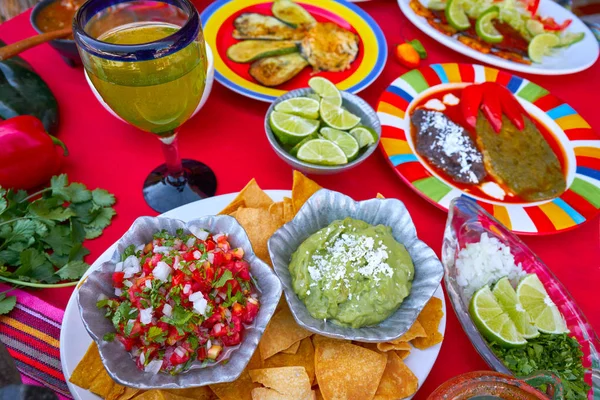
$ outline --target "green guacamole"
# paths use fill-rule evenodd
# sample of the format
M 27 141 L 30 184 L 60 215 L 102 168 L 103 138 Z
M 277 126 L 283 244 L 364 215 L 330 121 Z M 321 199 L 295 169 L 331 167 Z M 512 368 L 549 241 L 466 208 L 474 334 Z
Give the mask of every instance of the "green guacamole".
M 414 265 L 405 247 L 394 239 L 390 227 L 380 225 L 374 226 L 360 220 L 347 218 L 336 221 L 312 235 L 303 242 L 292 256 L 289 267 L 294 291 L 305 304 L 310 314 L 316 319 L 329 319 L 340 325 L 356 328 L 377 324 L 389 317 L 409 294 L 414 276 Z

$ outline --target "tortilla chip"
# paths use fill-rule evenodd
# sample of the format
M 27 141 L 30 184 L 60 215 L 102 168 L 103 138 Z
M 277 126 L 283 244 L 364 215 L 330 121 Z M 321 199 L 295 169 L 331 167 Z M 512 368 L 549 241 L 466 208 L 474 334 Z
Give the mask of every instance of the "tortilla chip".
M 316 192 L 322 188 L 315 182 L 311 180 L 298 171 L 294 170 L 293 175 L 292 198 L 294 210 L 297 213 L 305 202 Z
M 393 350 L 410 351 L 411 347 L 407 342 L 396 342 L 398 343 L 390 342 L 385 342 L 383 343 L 377 343 L 377 347 L 380 351 L 385 352 L 387 352 Z
M 198 400 L 211 400 L 216 397 L 212 391 L 208 386 L 204 386 L 200 387 L 184 389 L 166 389 L 162 391 L 164 392 L 187 398 Z
M 102 372 L 106 373 L 100 357 L 98 349 L 95 343 L 92 343 L 85 354 L 76 367 L 69 379 L 70 382 L 84 389 L 89 389 L 94 379 Z
M 254 251 L 257 256 L 270 265 L 271 262 L 268 251 L 267 242 L 274 232 L 282 226 L 282 222 L 280 218 L 273 218 L 267 208 L 239 208 L 236 212 L 235 217 L 245 230 L 248 235 Z
M 125 391 L 126 387 L 115 383 L 112 387 L 110 392 L 106 395 L 105 399 L 108 400 L 115 400 L 120 398 L 121 396 Z
M 405 334 L 398 339 L 396 340 L 399 341 L 408 342 L 418 337 L 427 337 L 427 333 L 422 325 L 419 321 L 418 318 Z M 395 342 L 397 341 L 392 341 Z
M 292 198 L 284 197 L 283 202 L 283 219 L 284 223 L 286 223 L 290 221 L 294 218 L 295 214 Z
M 376 391 L 386 366 L 386 356 L 353 344 L 332 340 L 318 340 L 315 349 L 315 369 L 317 381 L 324 398 L 329 399 L 372 399 Z
M 385 199 L 385 198 L 381 193 L 377 193 L 376 198 L 379 199 Z
M 252 390 L 260 385 L 253 383 L 248 372 L 249 370 L 262 368 L 262 362 L 259 351 L 255 351 L 248 364 L 238 379 L 232 382 L 210 385 L 209 387 L 220 400 L 252 400 L 251 393 Z
M 351 343 L 350 341 L 342 339 L 336 339 L 316 334 L 315 333 L 312 337 L 312 342 L 315 347 L 319 344 L 325 341 L 331 341 L 341 343 Z M 364 343 L 362 344 L 366 344 L 368 343 Z
M 277 202 L 270 205 L 268 209 L 268 210 L 272 217 L 279 220 L 284 221 L 284 204 L 282 200 L 281 202 Z
M 323 395 L 322 395 L 319 387 L 317 386 L 315 389 L 316 396 L 315 400 L 324 400 Z
M 403 360 L 405 360 L 410 354 L 411 353 L 411 349 L 407 350 L 396 350 L 394 351 L 398 356 L 399 357 Z
M 140 395 L 135 397 L 133 400 L 188 400 L 193 398 L 178 395 L 168 392 L 170 391 L 154 389 L 153 390 L 145 391 Z
M 254 178 L 242 189 L 236 198 L 219 214 L 228 214 L 240 207 L 240 201 L 244 202 L 243 206 L 250 208 L 267 208 L 274 202 L 259 186 Z
M 140 394 L 144 392 L 142 390 L 128 387 L 125 387 L 125 388 L 124 392 L 118 397 L 114 399 L 117 400 L 129 400 L 131 399 L 135 396 Z M 107 399 L 108 400 L 108 396 Z
M 286 367 L 259 369 L 248 371 L 253 382 L 261 383 L 264 387 L 256 388 L 252 390 L 252 400 L 284 400 L 288 399 L 311 400 L 314 396 L 306 370 L 302 367 L 296 367 Z
M 276 354 L 288 348 L 295 343 L 312 335 L 310 332 L 302 328 L 297 324 L 288 308 L 284 308 L 274 315 L 266 329 L 259 344 L 260 353 L 263 361 Z
M 236 198 L 220 212 L 219 211 L 218 215 L 230 215 L 234 213 L 238 209 L 242 207 L 246 207 L 246 204 L 244 199 Z
M 103 372 L 98 375 L 92 382 L 89 388 L 91 392 L 103 398 L 107 396 L 112 390 L 115 383 L 104 369 Z
M 358 345 L 364 348 L 380 353 L 382 353 L 382 351 L 378 349 L 378 343 L 357 342 L 353 342 L 353 344 Z
M 272 356 L 264 361 L 264 368 L 269 368 L 295 366 L 304 367 L 309 378 L 311 385 L 314 384 L 315 378 L 314 349 L 310 336 L 296 343 L 300 344 L 296 354 L 288 354 L 281 352 Z
M 290 346 L 289 348 L 281 351 L 281 353 L 288 354 L 292 355 L 297 353 L 299 347 L 301 342 L 299 341 Z
M 443 316 L 442 305 L 442 299 L 433 296 L 425 306 L 417 318 L 424 329 L 427 335 L 426 337 L 418 337 L 412 340 L 411 339 L 411 344 L 418 349 L 426 349 L 443 341 L 443 335 L 438 332 L 438 327 Z
M 394 352 L 387 353 L 387 361 L 386 366 L 375 395 L 374 400 L 395 400 L 404 398 L 412 395 L 417 391 L 418 385 L 418 379 L 414 374 Z

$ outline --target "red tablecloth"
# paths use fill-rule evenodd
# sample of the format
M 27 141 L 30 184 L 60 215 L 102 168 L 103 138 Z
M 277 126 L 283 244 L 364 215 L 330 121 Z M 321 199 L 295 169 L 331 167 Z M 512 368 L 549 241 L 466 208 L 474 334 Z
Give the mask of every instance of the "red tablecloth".
M 117 216 L 103 236 L 86 244 L 92 251 L 86 260 L 90 263 L 123 234 L 136 217 L 155 214 L 142 199 L 142 184 L 147 174 L 163 160 L 158 140 L 150 135 L 120 122 L 106 112 L 93 96 L 85 81 L 82 68 L 70 69 L 48 45 L 42 45 L 23 54 L 48 84 L 58 99 L 61 120 L 59 136 L 69 147 L 70 155 L 63 169 L 73 181 L 83 182 L 91 188 L 102 187 L 114 193 L 118 201 L 116 206 Z M 238 191 L 254 176 L 264 189 L 291 189 L 292 169 L 277 157 L 270 148 L 263 129 L 263 120 L 268 104 L 242 97 L 215 82 L 211 97 L 199 114 L 182 128 L 180 138 L 182 157 L 202 160 L 212 167 L 218 178 L 218 195 Z M 555 273 L 571 293 L 596 330 L 600 332 L 600 314 L 597 307 L 597 291 L 600 286 L 600 262 L 599 219 L 597 218 L 572 231 L 552 236 L 524 237 L 525 241 Z M 315 178 L 322 186 L 345 193 L 357 199 L 371 198 L 378 192 L 404 201 L 414 220 L 420 237 L 439 253 L 441 246 L 446 214 L 425 201 L 402 183 L 378 150 L 368 161 L 350 172 L 332 176 Z M 393 54 L 394 45 L 406 39 L 419 38 L 429 52 L 428 63 L 474 61 L 446 48 L 424 35 L 405 18 L 394 0 L 376 0 L 359 4 L 377 21 L 385 33 L 390 51 L 388 62 L 381 76 L 360 95 L 374 107 L 380 95 L 389 84 L 406 70 L 395 61 Z M 441 353 L 428 379 L 415 398 L 424 399 L 441 383 L 458 374 L 488 368 L 467 339 L 448 301 L 448 321 Z M 593 127 L 600 127 L 600 114 L 597 110 L 597 96 L 600 91 L 600 67 L 598 63 L 585 72 L 563 77 L 524 76 L 570 103 Z M 0 39 L 10 43 L 34 34 L 27 12 L 0 26 Z M 59 307 L 65 308 L 72 289 L 38 291 L 38 296 Z M 201 11 L 210 1 L 198 0 L 196 4 Z

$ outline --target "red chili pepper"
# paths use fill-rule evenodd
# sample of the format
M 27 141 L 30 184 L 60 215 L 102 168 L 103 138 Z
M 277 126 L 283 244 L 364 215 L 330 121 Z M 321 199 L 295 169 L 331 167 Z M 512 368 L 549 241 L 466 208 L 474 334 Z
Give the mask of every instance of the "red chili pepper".
M 562 31 L 568 27 L 572 23 L 572 19 L 567 19 L 560 24 L 555 21 L 553 17 L 547 17 L 543 18 L 539 16 L 535 16 L 535 18 L 543 24 L 545 30 L 550 31 L 556 31 L 554 32 Z
M 0 148 L 2 152 L 0 159 L 0 185 L 6 188 L 25 189 L 30 189 L 44 184 L 59 171 L 62 157 L 56 151 L 56 145 L 61 146 L 65 157 L 68 153 L 66 147 L 59 139 L 47 134 L 41 121 L 34 116 L 22 115 L 0 122 Z
M 532 15 L 530 16 L 535 16 L 539 7 L 540 0 L 529 0 L 528 4 L 527 5 L 527 11 Z
M 477 119 L 478 114 L 483 98 L 483 93 L 484 87 L 481 85 L 477 85 L 473 84 L 464 88 L 461 98 L 461 109 L 466 122 L 470 126 L 475 130 Z
M 495 132 L 499 133 L 502 127 L 502 108 L 500 99 L 498 96 L 497 84 L 489 82 L 481 84 L 484 92 L 483 97 L 482 110 Z
M 507 117 L 515 127 L 517 127 L 520 131 L 523 130 L 525 125 L 523 115 L 524 117 L 525 112 L 519 102 L 507 88 L 501 85 L 497 85 L 497 92 L 501 103 L 502 111 Z

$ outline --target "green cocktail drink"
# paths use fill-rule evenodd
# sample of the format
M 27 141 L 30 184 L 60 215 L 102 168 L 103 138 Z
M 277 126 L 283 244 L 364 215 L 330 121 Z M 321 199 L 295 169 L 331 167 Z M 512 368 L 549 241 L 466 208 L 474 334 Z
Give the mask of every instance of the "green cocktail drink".
M 173 135 L 173 130 L 189 119 L 199 103 L 204 90 L 207 64 L 204 42 L 197 39 L 181 50 L 165 57 L 146 61 L 130 62 L 118 61 L 91 56 L 87 65 L 87 70 L 94 86 L 107 104 L 123 119 L 143 130 L 165 136 Z M 180 27 L 165 23 L 143 22 L 120 26 L 102 35 L 98 39 L 104 42 L 121 45 L 135 45 L 160 40 L 176 32 Z

